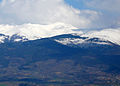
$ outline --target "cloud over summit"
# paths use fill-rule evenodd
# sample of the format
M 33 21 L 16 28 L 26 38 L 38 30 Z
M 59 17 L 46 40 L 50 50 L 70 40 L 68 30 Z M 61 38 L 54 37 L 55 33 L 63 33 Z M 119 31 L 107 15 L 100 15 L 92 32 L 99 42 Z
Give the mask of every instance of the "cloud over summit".
M 99 14 L 95 11 L 91 10 L 79 10 L 72 7 L 67 4 L 66 4 L 64 0 L 2 0 L 2 2 L 0 4 L 0 23 L 3 24 L 17 24 L 30 23 L 45 24 L 49 24 L 57 22 L 60 22 L 67 23 L 80 28 L 84 28 L 91 27 L 93 22 L 97 19 Z
M 120 25 L 120 5 L 120 0 L 78 0 L 78 4 L 75 5 L 85 5 L 83 6 L 87 8 L 82 9 L 78 8 L 73 8 L 75 7 L 71 6 L 63 0 L 2 0 L 0 3 L 0 24 L 22 24 L 26 23 L 39 24 L 52 24 L 58 22 L 60 22 L 73 25 L 74 26 L 80 28 L 104 28 L 115 27 L 119 27 Z M 74 0 L 71 0 L 71 2 L 74 2 Z

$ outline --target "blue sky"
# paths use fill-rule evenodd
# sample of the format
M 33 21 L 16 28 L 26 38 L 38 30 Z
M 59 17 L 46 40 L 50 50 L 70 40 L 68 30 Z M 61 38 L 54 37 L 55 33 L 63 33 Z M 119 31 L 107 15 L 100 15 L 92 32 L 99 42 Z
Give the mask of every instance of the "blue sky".
M 104 28 L 108 28 L 112 26 L 120 26 L 120 9 L 120 0 L 48 0 L 9 0 L 0 0 L 0 24 L 15 24 L 32 23 L 45 24 L 49 24 L 57 22 L 61 22 L 70 24 L 76 27 L 83 28 L 97 28 L 99 27 Z
M 78 9 L 86 9 L 87 8 L 84 3 L 83 0 L 65 0 L 66 3 Z

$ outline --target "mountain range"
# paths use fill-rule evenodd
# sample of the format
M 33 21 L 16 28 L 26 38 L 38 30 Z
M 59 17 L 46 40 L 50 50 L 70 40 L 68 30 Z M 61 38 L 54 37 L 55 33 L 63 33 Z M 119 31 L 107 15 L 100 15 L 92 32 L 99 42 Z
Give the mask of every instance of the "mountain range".
M 68 24 L 60 23 L 53 23 L 55 24 L 46 25 L 32 24 L 16 25 L 0 25 L 0 42 L 3 43 L 5 42 L 3 41 L 9 40 L 7 41 L 11 41 L 11 40 L 15 42 L 21 41 L 25 41 L 34 40 L 38 39 L 51 37 L 59 35 L 68 34 L 70 34 L 74 36 L 77 36 L 82 37 L 87 39 L 82 40 L 84 39 L 70 39 L 69 37 L 67 38 L 56 40 L 56 41 L 61 43 L 64 44 L 69 44 L 71 42 L 75 43 L 73 44 L 78 44 L 86 42 L 91 39 L 95 39 L 94 41 L 98 39 L 102 41 L 103 41 L 102 43 L 101 41 L 100 44 L 107 44 L 105 43 L 104 43 L 104 41 L 108 41 L 115 44 L 120 45 L 120 37 L 119 32 L 120 34 L 120 28 L 105 29 L 97 31 L 94 31 L 84 32 L 73 26 Z M 100 42 L 95 42 L 98 43 Z
M 113 28 L 109 29 L 84 31 L 71 25 L 62 23 L 54 23 L 56 24 L 46 25 L 33 24 L 15 25 L 0 25 L 0 79 L 0 83 L 4 83 L 9 86 L 51 86 L 49 85 L 58 86 L 119 86 L 120 84 L 120 33 L 120 29 L 118 28 Z

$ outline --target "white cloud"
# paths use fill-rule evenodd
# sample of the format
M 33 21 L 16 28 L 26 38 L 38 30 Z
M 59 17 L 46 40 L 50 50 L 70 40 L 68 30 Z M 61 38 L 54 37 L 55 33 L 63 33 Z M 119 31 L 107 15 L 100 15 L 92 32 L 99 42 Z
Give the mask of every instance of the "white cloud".
M 0 5 L 0 23 L 3 24 L 17 24 L 30 23 L 45 24 L 49 24 L 57 22 L 61 22 L 71 24 L 74 26 L 81 28 L 84 28 L 93 27 L 93 23 L 99 18 L 99 13 L 95 12 L 97 11 L 87 10 L 79 10 L 72 7 L 68 5 L 63 1 L 65 0 L 3 0 Z
M 119 24 L 120 20 L 120 0 L 85 0 L 84 2 L 86 3 L 88 7 L 98 11 L 101 11 L 102 15 L 100 16 L 100 20 L 99 20 L 102 24 L 103 26 L 108 27 L 113 26 L 111 27 L 116 27 L 120 26 L 120 22 Z
M 120 0 L 92 0 L 90 1 L 88 0 L 87 5 L 88 5 L 95 8 L 108 11 L 115 12 L 119 12 L 120 14 Z

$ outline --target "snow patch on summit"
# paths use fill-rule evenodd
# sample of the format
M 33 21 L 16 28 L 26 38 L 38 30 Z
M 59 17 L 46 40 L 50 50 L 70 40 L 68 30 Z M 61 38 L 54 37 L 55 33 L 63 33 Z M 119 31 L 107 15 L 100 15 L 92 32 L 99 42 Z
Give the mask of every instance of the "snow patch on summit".
M 11 37 L 14 35 L 21 36 L 19 37 L 24 37 L 29 40 L 34 40 L 42 38 L 52 37 L 57 35 L 68 34 L 75 33 L 74 29 L 78 29 L 77 28 L 72 26 L 72 25 L 61 23 L 56 23 L 48 25 L 30 24 L 16 25 L 0 25 L 0 34 L 3 34 L 8 36 Z M 14 41 L 20 41 L 20 39 L 17 40 L 17 39 Z
M 106 29 L 99 31 L 91 31 L 86 33 L 80 34 L 78 33 L 79 31 L 77 33 L 71 34 L 74 36 L 79 36 L 82 38 L 61 38 L 54 41 L 56 41 L 64 45 L 75 45 L 88 44 L 92 44 L 107 45 L 111 45 L 112 43 L 115 44 L 120 45 L 120 28 L 117 28 L 113 29 Z M 86 39 L 81 39 L 84 38 Z
M 81 35 L 81 37 L 88 37 L 89 39 L 94 38 L 98 38 L 102 40 L 109 41 L 115 44 L 120 45 L 120 28 L 114 28 L 110 29 L 106 29 L 99 31 L 92 31 L 85 34 Z
M 55 41 L 65 45 L 73 44 L 77 45 L 78 44 L 86 42 L 85 41 L 85 40 L 78 38 L 61 38 L 63 39 L 55 40 Z

